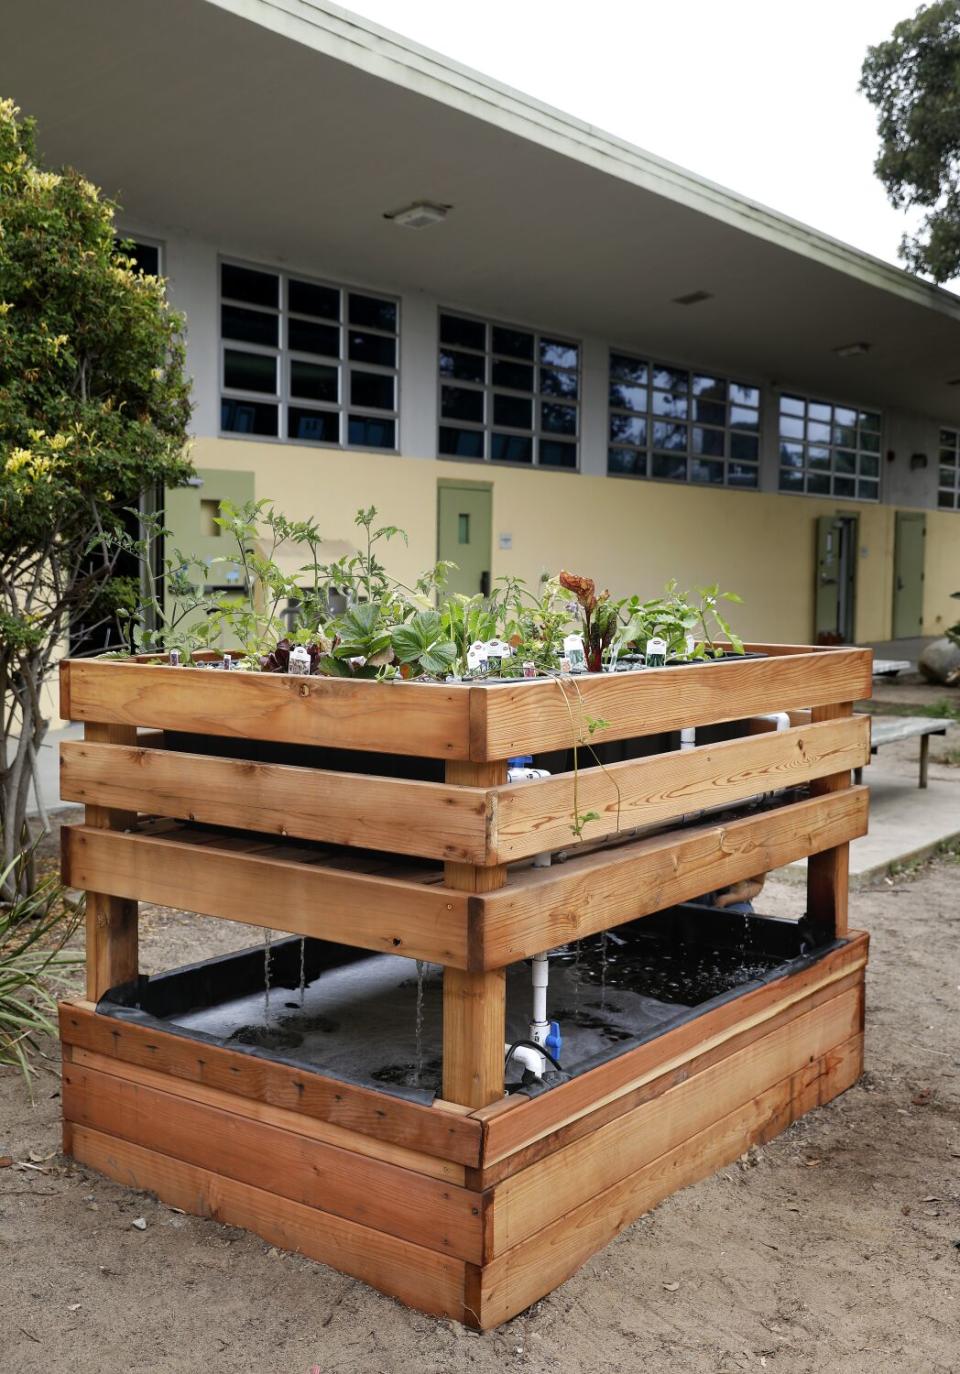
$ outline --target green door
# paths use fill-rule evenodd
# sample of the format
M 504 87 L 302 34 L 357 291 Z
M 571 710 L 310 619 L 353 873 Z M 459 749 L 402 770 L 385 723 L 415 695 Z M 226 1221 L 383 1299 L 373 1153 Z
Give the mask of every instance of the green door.
M 823 644 L 851 642 L 853 635 L 858 534 L 857 516 L 820 516 L 817 521 L 817 545 L 815 597 L 815 642 Z
M 204 561 L 208 565 L 207 590 L 223 593 L 242 587 L 242 569 L 235 561 L 216 562 L 237 547 L 230 536 L 225 536 L 214 521 L 220 512 L 220 503 L 226 499 L 238 506 L 255 499 L 255 477 L 253 472 L 204 468 L 196 470 L 200 484 L 166 491 L 164 521 L 170 533 L 165 542 L 165 554 L 169 559 L 177 549 L 184 555 Z M 195 618 L 192 614 L 183 623 L 185 628 Z
M 918 636 L 922 633 L 923 612 L 924 564 L 926 523 L 924 514 L 898 512 L 896 516 L 893 609 L 893 638 L 906 638 Z
M 447 587 L 450 592 L 473 595 L 479 592 L 489 594 L 492 544 L 492 486 L 488 483 L 441 480 L 438 484 L 438 557 L 456 564 L 449 577 Z

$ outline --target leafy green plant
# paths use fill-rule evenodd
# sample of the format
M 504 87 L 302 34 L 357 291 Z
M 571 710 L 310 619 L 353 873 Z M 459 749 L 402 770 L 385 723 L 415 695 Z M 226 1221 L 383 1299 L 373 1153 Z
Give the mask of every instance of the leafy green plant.
M 35 1071 L 29 1057 L 40 1050 L 40 1037 L 56 1035 L 55 1015 L 57 993 L 70 987 L 70 974 L 83 961 L 80 952 L 63 948 L 78 924 L 83 905 L 64 913 L 64 890 L 56 878 L 45 878 L 28 896 L 18 896 L 13 902 L 0 905 L 0 1063 L 19 1068 L 28 1086 Z M 0 879 L 8 878 L 9 872 L 3 872 Z
M 391 640 L 394 653 L 401 666 L 401 676 L 415 676 L 422 673 L 438 676 L 449 672 L 457 658 L 457 646 L 446 634 L 441 614 L 434 610 L 415 611 L 410 618 L 392 629 Z

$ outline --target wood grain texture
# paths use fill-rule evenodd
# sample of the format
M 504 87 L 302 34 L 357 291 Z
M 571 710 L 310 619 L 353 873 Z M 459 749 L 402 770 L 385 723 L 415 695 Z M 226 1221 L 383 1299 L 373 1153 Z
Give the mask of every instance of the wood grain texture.
M 504 1050 L 506 1015 L 506 970 L 472 971 L 446 967 L 443 976 L 443 1045 L 442 1098 L 472 1108 L 483 1107 L 504 1097 Z M 500 865 L 483 867 L 447 861 L 443 870 L 446 888 L 474 894 L 489 893 L 502 887 L 506 880 L 506 868 Z M 490 787 L 505 785 L 507 776 L 506 760 L 478 764 L 450 761 L 445 767 L 445 779 L 448 784 Z M 473 963 L 477 915 L 472 904 L 470 915 L 468 962 Z
M 66 1048 L 76 1047 L 103 1054 L 121 1062 L 150 1068 L 171 1078 L 170 1092 L 178 1092 L 178 1082 L 202 1084 L 231 1093 L 240 1099 L 267 1104 L 438 1158 L 473 1167 L 479 1164 L 482 1125 L 460 1112 L 436 1109 L 257 1056 L 196 1041 L 186 1037 L 96 1014 L 92 1007 L 63 1001 L 58 1007 L 61 1039 Z
M 472 965 L 496 968 L 670 906 L 840 844 L 867 831 L 867 789 L 852 788 L 840 793 L 805 800 L 729 822 L 716 821 L 598 852 L 543 869 L 532 867 L 512 875 L 509 884 L 499 891 L 477 897 L 480 913 L 472 930 Z
M 860 1033 L 803 1068 L 711 1122 L 705 1129 L 601 1192 L 483 1268 L 479 1325 L 486 1330 L 501 1324 L 559 1285 L 621 1230 L 672 1193 L 703 1178 L 732 1161 L 752 1145 L 770 1141 L 805 1112 L 832 1099 L 854 1083 L 862 1071 L 863 1041 Z
M 214 1107 L 350 1151 L 461 1186 L 466 1183 L 464 1166 L 316 1119 L 296 1111 L 240 1097 L 233 1092 L 173 1078 L 163 1071 L 132 1064 L 108 1055 L 72 1046 L 72 1063 L 201 1104 Z
M 138 907 L 137 894 L 118 895 L 94 886 L 87 889 L 85 915 L 86 994 L 94 1002 L 110 987 L 134 979 L 138 972 Z M 85 810 L 85 824 L 93 829 L 121 831 L 135 824 L 137 819 L 137 808 L 120 808 L 110 805 L 88 804 Z M 136 740 L 136 728 L 128 725 L 113 725 L 94 722 L 85 725 L 84 736 L 91 746 L 128 746 Z M 61 833 L 61 848 L 65 843 L 69 833 L 65 828 Z
M 129 1188 L 155 1193 L 161 1200 L 188 1213 L 252 1231 L 268 1243 L 334 1267 L 411 1306 L 432 1315 L 463 1320 L 464 1263 L 452 1257 L 278 1195 L 104 1133 L 77 1125 L 70 1128 L 71 1153 L 81 1162 Z
M 494 1189 L 490 1259 L 504 1252 L 610 1186 L 708 1128 L 711 1123 L 828 1052 L 860 1032 L 863 989 L 855 986 L 723 1058 L 720 1062 L 508 1178 Z
M 509 1157 L 551 1133 L 671 1070 L 688 1066 L 693 1057 L 707 1053 L 771 1019 L 864 967 L 870 941 L 866 932 L 851 932 L 846 942 L 797 973 L 770 982 L 732 999 L 534 1099 L 518 1094 L 501 1104 L 474 1113 L 484 1126 L 483 1165 L 487 1166 Z
M 466 758 L 469 754 L 469 689 L 459 686 L 430 685 L 218 671 L 110 661 L 76 659 L 61 666 L 61 683 L 66 676 L 70 719 L 142 726 L 207 734 L 439 758 Z
M 870 695 L 872 652 L 855 648 L 820 650 L 627 674 L 596 674 L 547 682 L 496 684 L 469 690 L 486 692 L 484 716 L 475 715 L 471 737 L 471 757 L 478 761 L 571 747 L 577 738 L 588 739 L 587 719 L 605 719 L 601 739 L 610 740 L 661 733 L 766 713 L 860 699 Z
M 138 747 L 67 742 L 61 746 L 61 797 L 66 800 L 122 807 L 141 812 L 271 834 L 423 857 L 482 864 L 487 861 L 488 793 L 481 788 L 462 787 Z
M 63 1116 L 75 1123 L 117 1137 L 304 1204 L 458 1258 L 478 1262 L 482 1256 L 482 1198 L 479 1193 L 240 1115 L 74 1064 L 67 1066 L 63 1076 Z
M 495 792 L 493 858 L 506 862 L 571 845 L 573 811 L 598 813 L 598 819 L 584 824 L 583 839 L 590 840 L 660 823 L 711 807 L 726 806 L 758 794 L 801 784 L 865 764 L 870 756 L 869 717 L 861 716 L 773 733 L 760 733 L 682 752 L 675 751 L 578 771 L 575 809 L 573 773 L 498 788 Z
M 817 854 L 812 854 L 808 860 L 807 881 L 807 913 L 810 919 L 828 935 L 841 936 L 848 930 L 849 842 L 844 842 Z M 816 796 L 825 796 L 842 792 L 850 787 L 850 769 L 845 767 L 821 778 L 811 784 L 811 793 Z M 814 721 L 848 720 L 852 718 L 853 702 L 816 707 L 812 713 Z
M 251 842 L 210 835 L 206 844 L 157 834 L 119 834 L 77 826 L 64 831 L 64 870 L 66 881 L 77 887 L 275 929 L 458 967 L 467 966 L 467 896 L 444 887 L 384 877 L 251 852 Z

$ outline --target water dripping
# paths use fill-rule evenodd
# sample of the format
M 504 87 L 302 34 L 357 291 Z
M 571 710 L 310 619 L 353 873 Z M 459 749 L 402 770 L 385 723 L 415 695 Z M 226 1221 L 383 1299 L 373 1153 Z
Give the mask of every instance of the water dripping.
M 305 972 L 305 937 L 301 937 L 299 944 L 299 1001 L 301 1009 L 304 1005 L 305 999 L 305 987 L 306 983 Z
M 265 1016 L 269 1016 L 269 997 L 271 981 L 271 964 L 272 954 L 271 950 L 272 930 L 264 928 L 264 1006 Z
M 413 1080 L 414 1086 L 420 1088 L 420 1075 L 423 1071 L 423 974 L 427 967 L 423 959 L 417 959 L 416 964 L 416 1071 Z
M 600 946 L 601 950 L 601 1009 L 605 1008 L 607 968 L 608 961 L 607 952 L 607 930 L 601 932 Z

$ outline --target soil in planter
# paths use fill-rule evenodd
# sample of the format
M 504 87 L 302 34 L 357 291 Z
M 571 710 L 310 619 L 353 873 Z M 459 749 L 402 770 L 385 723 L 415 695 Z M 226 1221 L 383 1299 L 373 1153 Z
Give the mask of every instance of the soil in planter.
M 294 1064 L 351 1082 L 429 1102 L 440 1087 L 442 1044 L 442 968 L 412 961 L 314 940 L 305 942 L 303 1003 L 299 989 L 301 954 L 299 938 L 272 945 L 270 990 L 264 990 L 262 948 L 230 955 L 112 990 L 100 1001 L 100 1012 L 149 1024 L 187 1037 Z M 788 975 L 824 951 L 811 949 L 803 923 L 735 914 L 690 904 L 649 916 L 551 954 L 548 1015 L 561 1024 L 563 1071 L 574 1076 L 761 982 Z M 507 969 L 507 1035 L 510 1042 L 528 1037 L 531 1006 L 531 968 L 527 960 Z M 520 1069 L 511 1064 L 507 1080 L 519 1081 Z

